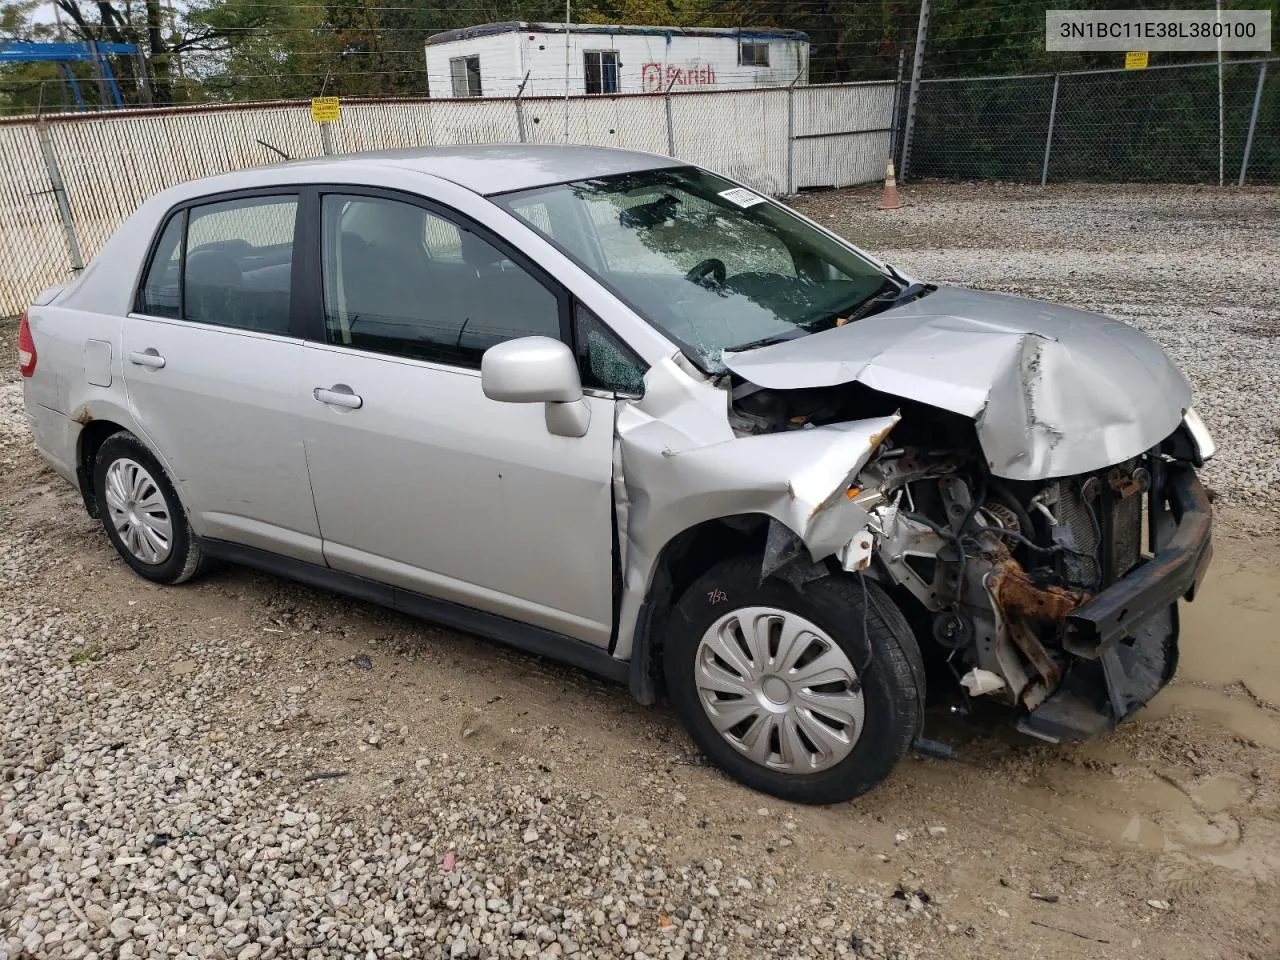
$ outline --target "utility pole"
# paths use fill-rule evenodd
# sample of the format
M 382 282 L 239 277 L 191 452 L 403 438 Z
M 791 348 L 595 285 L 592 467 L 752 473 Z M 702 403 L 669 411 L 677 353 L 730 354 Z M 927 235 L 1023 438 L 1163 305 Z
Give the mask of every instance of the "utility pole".
M 909 173 L 909 162 L 924 54 L 930 7 L 930 0 L 921 0 L 921 9 L 919 17 L 910 88 L 908 98 L 907 114 L 903 138 L 903 149 L 900 176 L 905 180 Z
M 571 0 L 566 0 L 565 7 L 565 46 L 564 111 L 564 143 L 569 143 L 570 125 L 570 65 L 571 61 L 570 50 L 571 35 L 570 31 L 571 17 Z

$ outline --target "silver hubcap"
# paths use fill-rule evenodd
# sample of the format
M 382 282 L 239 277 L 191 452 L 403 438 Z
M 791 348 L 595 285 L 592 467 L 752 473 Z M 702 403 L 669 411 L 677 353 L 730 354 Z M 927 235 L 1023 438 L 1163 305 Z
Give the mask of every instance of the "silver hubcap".
M 127 458 L 120 458 L 111 463 L 107 470 L 105 480 L 105 496 L 110 520 L 121 540 L 132 555 L 143 563 L 156 564 L 164 562 L 172 551 L 172 524 L 169 509 L 156 482 L 147 469 L 137 462 Z
M 856 672 L 843 650 L 821 628 L 791 612 L 771 607 L 747 607 L 729 612 L 713 623 L 700 640 L 694 665 L 695 681 L 701 703 L 710 721 L 730 745 L 764 767 L 789 773 L 812 773 L 830 768 L 848 756 L 858 740 L 864 723 L 864 702 Z

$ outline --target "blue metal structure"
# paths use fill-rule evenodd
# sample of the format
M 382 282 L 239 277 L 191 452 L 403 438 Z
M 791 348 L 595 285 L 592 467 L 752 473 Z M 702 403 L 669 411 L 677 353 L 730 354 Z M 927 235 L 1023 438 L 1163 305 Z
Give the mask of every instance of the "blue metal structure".
M 69 65 L 74 62 L 87 61 L 93 64 L 103 105 L 118 108 L 124 105 L 120 89 L 107 57 L 113 55 L 140 56 L 137 44 L 92 41 L 82 42 L 46 42 L 6 41 L 0 40 L 0 63 L 17 62 L 54 62 L 69 84 L 79 110 L 85 110 L 86 106 L 77 80 Z

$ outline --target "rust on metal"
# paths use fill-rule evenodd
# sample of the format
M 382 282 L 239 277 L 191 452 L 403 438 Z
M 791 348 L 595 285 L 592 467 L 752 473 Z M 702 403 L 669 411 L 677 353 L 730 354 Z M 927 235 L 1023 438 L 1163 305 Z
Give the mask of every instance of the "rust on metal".
M 1054 585 L 1040 586 L 1029 577 L 1019 563 L 1010 556 L 997 563 L 993 581 L 994 595 L 1005 616 L 1041 621 L 1062 621 L 1072 611 L 1090 599 L 1090 594 Z
M 1119 470 L 1113 470 L 1109 477 L 1109 485 L 1122 499 L 1126 499 L 1133 495 L 1143 493 L 1150 485 L 1150 475 L 1145 469 L 1139 468 L 1127 474 Z
M 881 430 L 873 434 L 870 439 L 870 447 L 874 450 L 880 446 L 897 424 L 898 420 L 891 423 Z M 895 417 L 900 419 L 901 415 L 901 410 L 895 411 Z
M 73 418 L 73 421 L 82 425 L 86 425 L 93 421 L 94 418 L 89 408 L 85 407 L 80 410 Z
M 1009 636 L 1042 676 L 1045 686 L 1035 686 L 1046 695 L 1055 688 L 1061 677 L 1060 668 L 1040 639 L 1039 626 L 1045 623 L 1062 623 L 1069 613 L 1090 599 L 1088 594 L 1054 585 L 1041 586 L 1033 581 L 1018 562 L 1009 555 L 996 563 L 991 580 L 992 594 L 1006 622 Z

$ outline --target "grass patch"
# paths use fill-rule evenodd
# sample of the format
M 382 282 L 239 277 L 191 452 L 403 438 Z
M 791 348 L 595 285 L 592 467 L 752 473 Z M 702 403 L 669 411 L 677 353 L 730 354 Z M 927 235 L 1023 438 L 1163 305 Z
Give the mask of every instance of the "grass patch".
M 72 654 L 68 659 L 68 663 L 73 666 L 98 661 L 103 657 L 103 650 L 99 647 L 95 645 L 89 645 Z

